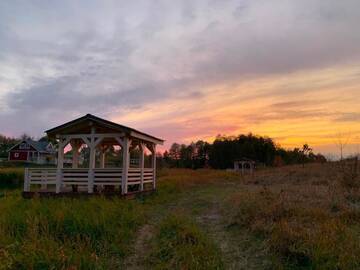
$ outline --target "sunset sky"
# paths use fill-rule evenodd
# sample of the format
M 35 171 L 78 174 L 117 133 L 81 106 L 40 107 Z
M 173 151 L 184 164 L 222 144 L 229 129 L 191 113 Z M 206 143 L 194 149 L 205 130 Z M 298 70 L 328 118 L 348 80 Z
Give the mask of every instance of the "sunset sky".
M 250 132 L 271 137 L 282 146 L 290 148 L 307 143 L 317 152 L 337 154 L 336 140 L 340 137 L 348 141 L 346 153 L 360 152 L 360 0 L 250 0 L 228 1 L 224 0 L 154 1 L 5 1 L 0 1 L 0 133 L 15 137 L 25 132 L 37 137 L 41 136 L 44 130 L 89 113 L 150 133 L 167 141 L 166 148 L 173 142 L 186 143 L 200 139 L 212 141 L 217 134 L 235 135 Z

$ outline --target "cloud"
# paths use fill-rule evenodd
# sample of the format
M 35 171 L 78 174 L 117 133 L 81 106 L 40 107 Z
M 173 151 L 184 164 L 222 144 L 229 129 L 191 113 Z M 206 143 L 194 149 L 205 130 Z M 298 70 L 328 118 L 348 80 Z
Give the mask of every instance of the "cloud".
M 342 122 L 352 122 L 359 123 L 360 121 L 360 113 L 355 112 L 353 113 L 344 113 L 340 115 L 340 116 L 335 119 L 335 121 Z
M 121 116 L 123 121 L 157 132 L 149 126 L 167 125 L 173 132 L 163 132 L 167 139 L 185 140 L 199 135 L 205 137 L 226 131 L 233 132 L 274 121 L 318 118 L 356 121 L 358 111 L 344 107 L 340 101 L 332 101 L 336 87 L 346 87 L 348 93 L 354 93 L 359 83 L 357 77 L 353 71 L 360 61 L 360 32 L 354 30 L 360 22 L 360 2 L 356 0 L 345 1 L 262 1 L 226 1 L 137 1 L 120 3 L 116 1 L 63 1 L 55 3 L 39 3 L 33 0 L 22 4 L 16 1 L 0 2 L 0 132 L 16 135 L 23 131 L 36 135 L 52 126 L 89 112 L 105 117 L 117 118 Z M 140 111 L 156 107 L 144 116 Z M 325 106 L 330 104 L 336 108 L 332 113 Z M 341 73 L 341 69 L 352 69 L 350 74 Z M 320 93 L 330 93 L 325 102 Z M 334 69 L 323 76 L 323 69 Z M 141 115 L 144 119 L 133 117 L 135 113 Z M 246 108 L 245 112 L 236 107 Z M 302 95 L 312 96 L 312 100 Z M 176 121 L 177 129 L 171 121 Z

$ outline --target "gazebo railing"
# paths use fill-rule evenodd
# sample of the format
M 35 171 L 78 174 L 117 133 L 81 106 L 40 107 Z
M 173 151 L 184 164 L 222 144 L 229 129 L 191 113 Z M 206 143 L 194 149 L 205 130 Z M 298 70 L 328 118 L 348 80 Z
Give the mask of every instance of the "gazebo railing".
M 122 169 L 111 169 L 105 168 L 107 169 L 94 169 L 94 185 L 106 185 L 117 186 L 121 186 L 122 180 Z
M 41 185 L 41 189 L 46 190 L 49 185 L 56 185 L 57 181 L 60 181 L 61 187 L 72 186 L 70 185 L 87 186 L 122 186 L 123 169 L 119 168 L 96 168 L 92 170 L 85 168 L 64 168 L 60 169 L 54 168 L 26 168 L 24 178 L 24 192 L 30 191 L 31 185 Z M 153 168 L 144 168 L 142 173 L 141 168 L 129 168 L 126 180 L 127 186 L 136 185 L 140 185 L 140 190 L 143 190 L 143 184 L 152 183 L 154 180 Z
M 77 169 L 71 168 L 60 169 L 61 175 L 61 182 L 62 186 L 71 185 L 87 186 L 88 184 L 88 178 L 89 172 L 88 174 L 88 169 L 76 168 Z
M 44 189 L 49 185 L 54 185 L 56 184 L 57 172 L 56 168 L 44 168 L 46 169 L 38 168 L 33 168 L 29 169 L 27 168 L 25 169 L 24 180 L 24 191 L 30 191 L 30 185 L 41 185 L 42 189 Z

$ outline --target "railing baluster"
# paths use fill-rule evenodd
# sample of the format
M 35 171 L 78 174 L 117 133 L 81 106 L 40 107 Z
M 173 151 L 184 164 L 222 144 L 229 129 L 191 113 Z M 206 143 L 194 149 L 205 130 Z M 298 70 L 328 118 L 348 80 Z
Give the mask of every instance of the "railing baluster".
M 56 193 L 60 193 L 63 179 L 62 180 L 63 176 L 63 170 L 60 168 L 57 169 L 56 180 Z
M 30 184 L 29 173 L 29 169 L 27 168 L 25 168 L 24 175 L 24 191 L 26 192 L 30 191 Z
M 93 193 L 94 187 L 94 171 L 93 169 L 89 169 L 88 172 L 88 193 Z
M 44 170 L 41 174 L 41 188 L 42 190 L 46 190 L 47 188 L 47 178 L 48 174 L 46 169 L 45 172 Z

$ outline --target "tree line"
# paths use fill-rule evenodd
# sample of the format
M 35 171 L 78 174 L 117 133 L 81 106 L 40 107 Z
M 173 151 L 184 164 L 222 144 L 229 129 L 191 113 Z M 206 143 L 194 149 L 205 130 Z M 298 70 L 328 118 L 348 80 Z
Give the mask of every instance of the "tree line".
M 286 149 L 276 144 L 270 137 L 258 136 L 250 133 L 236 136 L 224 136 L 218 135 L 212 144 L 201 140 L 187 144 L 183 144 L 173 143 L 169 149 L 157 157 L 159 165 L 163 167 L 192 168 L 192 169 L 205 168 L 210 168 L 221 169 L 232 168 L 234 160 L 241 159 L 250 159 L 259 164 L 267 166 L 279 166 L 293 164 L 303 164 L 311 162 L 326 162 L 325 156 L 318 154 L 314 154 L 311 148 L 306 144 L 300 148 Z M 8 154 L 7 150 L 20 141 L 24 139 L 31 138 L 29 135 L 25 134 L 18 138 L 7 137 L 0 134 L 0 158 L 7 158 Z M 116 150 L 112 149 L 112 154 L 110 158 L 114 156 L 113 160 L 117 160 Z M 87 149 L 83 148 L 81 153 L 85 158 Z M 48 140 L 44 136 L 41 140 Z
M 306 144 L 299 148 L 295 148 L 291 150 L 283 148 L 275 143 L 272 138 L 254 135 L 250 133 L 246 135 L 232 136 L 224 136 L 218 135 L 213 143 L 202 141 L 193 142 L 187 145 L 175 143 L 171 145 L 170 149 L 164 152 L 162 156 L 158 158 L 161 165 L 167 167 L 190 168 L 194 169 L 208 167 L 219 169 L 233 168 L 234 160 L 245 159 L 249 159 L 255 161 L 258 165 L 261 164 L 267 166 L 279 166 L 293 164 L 303 164 L 311 162 L 326 162 L 326 158 L 320 154 L 314 154 L 311 148 Z

